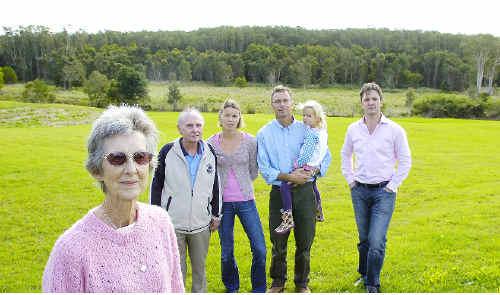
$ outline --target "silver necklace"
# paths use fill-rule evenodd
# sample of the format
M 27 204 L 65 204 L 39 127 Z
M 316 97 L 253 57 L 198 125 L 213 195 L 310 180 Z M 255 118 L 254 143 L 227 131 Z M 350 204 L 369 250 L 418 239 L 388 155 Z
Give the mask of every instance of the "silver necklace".
M 111 227 L 116 230 L 120 228 L 129 225 L 127 224 L 123 224 L 116 225 L 113 221 L 111 217 L 110 213 L 112 210 L 104 206 L 104 204 L 102 204 L 101 207 L 102 211 L 101 209 L 102 220 Z M 134 209 L 132 214 L 133 216 L 132 220 L 135 220 L 136 214 L 136 208 L 134 205 Z

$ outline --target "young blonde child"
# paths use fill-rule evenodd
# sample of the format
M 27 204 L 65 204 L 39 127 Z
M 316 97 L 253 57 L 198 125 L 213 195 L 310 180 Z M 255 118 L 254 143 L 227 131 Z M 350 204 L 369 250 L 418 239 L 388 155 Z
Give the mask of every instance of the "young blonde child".
M 294 168 L 301 168 L 308 170 L 314 167 L 319 167 L 321 161 L 327 152 L 327 143 L 328 137 L 326 119 L 322 106 L 314 100 L 310 100 L 299 106 L 303 112 L 303 121 L 306 126 L 306 131 L 304 137 L 304 142 L 301 148 L 298 158 L 294 164 Z M 292 202 L 291 185 L 286 182 L 282 182 L 280 190 L 283 205 L 282 212 L 282 223 L 275 229 L 275 233 L 284 234 L 290 231 L 294 226 L 292 210 Z M 317 205 L 316 212 L 316 220 L 321 222 L 324 221 L 324 217 L 321 204 L 321 198 L 316 183 L 316 178 L 314 178 L 313 185 Z

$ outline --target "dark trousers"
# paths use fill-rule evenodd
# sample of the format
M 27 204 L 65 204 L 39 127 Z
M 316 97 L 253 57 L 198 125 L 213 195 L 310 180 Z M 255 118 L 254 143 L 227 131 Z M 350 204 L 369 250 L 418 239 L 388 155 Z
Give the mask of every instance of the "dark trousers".
M 315 219 L 316 211 L 316 201 L 312 183 L 310 182 L 292 189 L 292 207 L 295 225 L 294 231 L 296 251 L 295 252 L 295 273 L 294 282 L 297 287 L 306 287 L 309 281 L 310 265 L 310 251 L 314 240 L 316 223 Z M 273 281 L 273 286 L 283 286 L 287 279 L 287 264 L 286 259 L 289 234 L 278 234 L 273 231 L 282 222 L 280 209 L 283 208 L 279 186 L 273 186 L 270 194 L 269 209 L 269 223 L 270 237 L 272 244 L 272 254 L 270 272 L 270 276 Z
M 288 184 L 288 182 L 284 181 L 283 181 L 281 185 L 280 190 L 283 205 L 282 209 L 285 211 L 291 210 L 292 208 L 292 185 Z M 315 195 L 316 203 L 317 206 L 320 206 L 321 202 L 321 196 L 316 183 L 316 179 L 314 179 L 312 183 L 313 185 L 313 190 Z

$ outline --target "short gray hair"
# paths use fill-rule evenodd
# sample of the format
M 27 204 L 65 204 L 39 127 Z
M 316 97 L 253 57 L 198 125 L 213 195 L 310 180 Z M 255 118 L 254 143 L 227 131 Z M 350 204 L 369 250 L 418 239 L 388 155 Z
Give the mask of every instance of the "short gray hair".
M 198 109 L 197 109 L 193 107 L 189 107 L 185 109 L 179 114 L 177 125 L 179 126 L 185 121 L 188 115 L 193 115 L 198 116 L 202 121 L 204 125 L 204 118 Z
M 110 105 L 94 122 L 87 142 L 88 156 L 85 165 L 87 170 L 93 175 L 102 173 L 102 163 L 104 155 L 104 151 L 103 147 L 106 139 L 116 135 L 125 135 L 130 134 L 135 131 L 143 134 L 146 140 L 146 146 L 147 152 L 154 154 L 153 159 L 150 164 L 150 172 L 156 167 L 156 154 L 158 139 L 158 131 L 154 123 L 140 107 L 123 105 L 121 106 L 114 106 Z M 104 183 L 100 180 L 101 189 L 105 191 Z
M 292 100 L 292 93 L 291 89 L 282 85 L 278 85 L 274 87 L 271 94 L 271 101 L 276 93 L 285 93 L 286 91 Z

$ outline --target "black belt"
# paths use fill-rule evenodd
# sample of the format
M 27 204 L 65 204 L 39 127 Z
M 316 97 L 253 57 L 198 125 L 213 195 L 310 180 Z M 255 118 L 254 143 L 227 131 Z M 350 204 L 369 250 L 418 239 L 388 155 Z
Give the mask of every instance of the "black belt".
M 386 186 L 389 182 L 389 181 L 380 182 L 380 183 L 371 184 L 361 183 L 357 181 L 356 180 L 356 185 L 362 186 L 366 188 L 381 188 Z
M 272 185 L 272 189 L 276 190 L 280 190 L 281 186 L 277 185 Z M 313 182 L 309 182 L 309 181 L 301 185 L 296 186 L 299 187 L 308 183 L 312 183 Z

